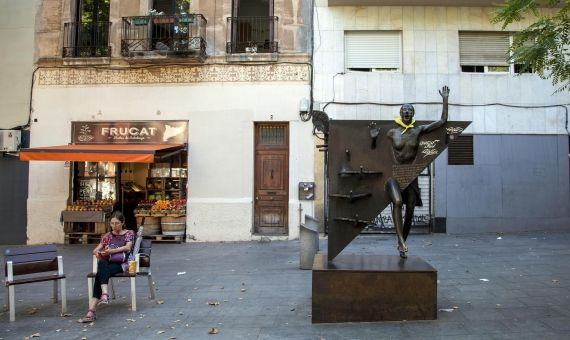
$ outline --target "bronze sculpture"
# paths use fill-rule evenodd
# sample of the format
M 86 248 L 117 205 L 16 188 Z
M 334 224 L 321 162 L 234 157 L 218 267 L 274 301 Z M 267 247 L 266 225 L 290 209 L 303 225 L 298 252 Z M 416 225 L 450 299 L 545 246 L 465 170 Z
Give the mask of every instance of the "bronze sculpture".
M 426 133 L 433 131 L 444 125 L 447 121 L 448 115 L 448 99 L 450 91 L 448 87 L 444 86 L 439 92 L 443 100 L 443 106 L 441 119 L 426 125 L 414 126 L 415 120 L 413 119 L 415 111 L 411 104 L 403 104 L 400 110 L 400 117 L 395 120 L 397 127 L 390 129 L 387 133 L 387 137 L 391 141 L 394 160 L 395 164 L 400 165 L 413 163 L 416 158 L 419 146 L 421 136 Z M 402 187 L 395 177 L 391 177 L 386 180 L 385 189 L 393 205 L 392 210 L 392 215 L 398 239 L 398 250 L 402 258 L 406 258 L 407 247 L 405 243 L 409 233 L 412 221 L 415 206 L 422 206 L 420 193 L 417 176 L 407 187 Z M 371 137 L 375 139 L 378 133 L 378 129 L 372 126 L 371 131 Z M 406 205 L 404 222 L 402 224 L 402 204 Z
M 327 260 L 332 261 L 364 228 L 372 224 L 375 217 L 391 202 L 394 207 L 392 216 L 398 239 L 398 248 L 403 259 L 407 257 L 406 239 L 413 223 L 413 214 L 415 206 L 421 203 L 417 179 L 418 176 L 471 122 L 447 121 L 449 89 L 446 85 L 439 92 L 443 99 L 443 107 L 441 119 L 435 122 L 423 121 L 414 122 L 414 108 L 409 104 L 402 105 L 400 112 L 400 117 L 396 119 L 397 128 L 393 121 L 379 120 L 372 121 L 354 120 L 329 120 L 326 142 L 328 164 L 326 169 L 329 186 L 327 197 L 329 216 L 327 223 L 329 235 Z M 403 219 L 401 209 L 406 204 L 406 211 Z

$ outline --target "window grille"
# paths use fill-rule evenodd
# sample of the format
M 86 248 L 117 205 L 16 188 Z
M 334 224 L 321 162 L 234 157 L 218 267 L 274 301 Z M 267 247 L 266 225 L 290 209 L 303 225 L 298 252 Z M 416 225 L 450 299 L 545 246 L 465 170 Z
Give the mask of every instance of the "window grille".
M 474 165 L 473 148 L 473 135 L 460 135 L 450 142 L 448 148 L 448 165 Z

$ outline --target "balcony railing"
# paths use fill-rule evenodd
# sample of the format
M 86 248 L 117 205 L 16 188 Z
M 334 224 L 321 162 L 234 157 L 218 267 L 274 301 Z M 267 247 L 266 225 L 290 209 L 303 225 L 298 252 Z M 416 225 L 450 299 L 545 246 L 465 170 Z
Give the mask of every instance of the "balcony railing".
M 109 35 L 111 23 L 107 21 L 102 22 L 69 22 L 64 24 L 64 32 L 63 57 L 109 57 L 111 54 L 111 49 L 109 45 Z
M 146 56 L 154 54 L 190 56 L 195 56 L 202 60 L 206 57 L 206 25 L 207 21 L 203 15 L 199 14 L 190 14 L 186 15 L 169 15 L 147 16 L 124 17 L 122 21 L 122 32 L 121 51 L 122 55 L 127 57 L 142 56 Z
M 227 17 L 227 34 L 226 53 L 278 53 L 277 31 L 278 17 L 274 16 L 252 16 L 250 17 Z

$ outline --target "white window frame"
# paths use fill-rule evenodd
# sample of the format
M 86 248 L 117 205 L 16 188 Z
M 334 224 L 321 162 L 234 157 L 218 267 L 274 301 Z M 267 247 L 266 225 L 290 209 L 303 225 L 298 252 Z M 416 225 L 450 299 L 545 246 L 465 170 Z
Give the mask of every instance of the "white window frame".
M 497 71 L 489 71 L 489 67 L 494 67 L 489 65 L 461 65 L 461 59 L 459 60 L 460 64 L 459 66 L 462 74 L 479 74 L 502 75 L 534 75 L 534 70 L 533 72 L 517 73 L 515 71 L 515 64 L 511 63 L 503 67 L 508 67 L 508 71 L 503 72 Z M 484 67 L 484 72 L 468 72 L 462 70 L 462 66 Z M 509 49 L 512 45 L 514 40 L 513 37 L 513 32 L 509 32 Z M 497 32 L 501 31 L 481 31 L 478 33 L 484 33 L 488 32 L 490 33 Z M 457 32 L 461 34 L 461 31 Z M 508 52 L 512 55 L 512 52 Z
M 345 30 L 343 38 L 344 50 L 344 68 L 345 72 L 367 72 L 390 73 L 403 73 L 403 51 L 402 30 Z M 381 34 L 385 33 L 386 34 L 393 33 L 397 34 L 398 38 L 398 44 L 397 48 L 398 56 L 398 64 L 399 64 L 397 68 L 389 68 L 375 67 L 377 68 L 370 67 L 370 71 L 366 71 L 356 70 L 349 68 L 347 64 L 348 60 L 347 33 L 349 34 L 352 32 L 363 32 L 371 34 L 376 33 Z

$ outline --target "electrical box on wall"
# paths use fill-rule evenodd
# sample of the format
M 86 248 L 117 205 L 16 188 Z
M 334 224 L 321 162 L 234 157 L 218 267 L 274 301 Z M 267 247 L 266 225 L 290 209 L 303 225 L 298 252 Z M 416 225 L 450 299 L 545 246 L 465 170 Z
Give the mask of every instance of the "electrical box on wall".
M 314 200 L 314 191 L 315 183 L 313 182 L 299 182 L 299 190 L 298 188 L 299 196 L 299 200 Z
M 19 151 L 21 142 L 21 130 L 0 130 L 0 152 L 14 152 Z

